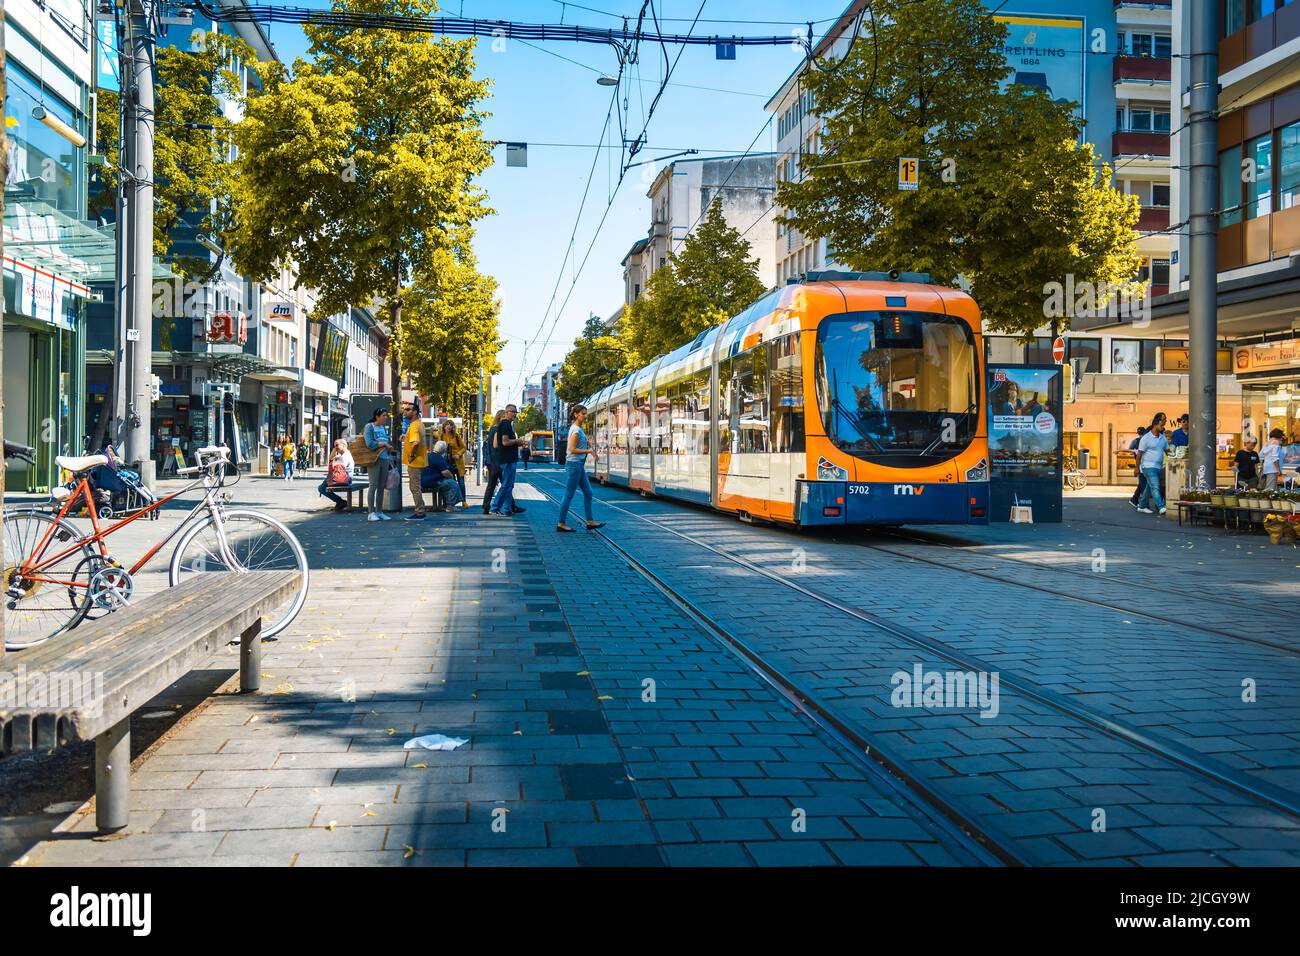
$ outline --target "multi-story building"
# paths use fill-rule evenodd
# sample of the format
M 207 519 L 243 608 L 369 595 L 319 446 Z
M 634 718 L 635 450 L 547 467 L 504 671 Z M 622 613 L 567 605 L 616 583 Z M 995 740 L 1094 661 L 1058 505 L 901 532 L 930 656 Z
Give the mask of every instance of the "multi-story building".
M 559 397 L 556 390 L 564 363 L 556 363 L 549 366 L 541 378 L 542 400 L 541 406 L 549 424 L 550 429 L 558 436 L 566 433 L 565 426 L 567 419 L 565 404 Z
M 4 437 L 37 448 L 35 468 L 13 460 L 6 469 L 6 489 L 23 491 L 45 490 L 58 480 L 55 455 L 82 452 L 85 436 L 83 397 L 86 391 L 86 317 L 93 284 L 113 276 L 114 248 L 112 234 L 87 224 L 86 172 L 94 87 L 91 0 L 11 0 L 5 6 L 6 129 L 9 167 L 5 184 L 3 284 L 4 298 Z
M 1005 52 L 1010 69 L 1005 82 L 1042 87 L 1055 99 L 1078 102 L 1087 137 L 1100 161 L 1112 166 L 1116 187 L 1140 200 L 1137 247 L 1141 260 L 1139 277 L 1150 281 L 1154 296 L 1168 291 L 1173 230 L 1170 221 L 1170 89 L 1175 85 L 1171 65 L 1173 46 L 1170 0 L 1040 0 L 996 6 L 996 18 L 1008 27 Z M 1129 437 L 1157 411 L 1180 413 L 1186 409 L 1185 336 L 1144 342 L 1129 334 L 1119 337 L 1072 331 L 1067 342 L 1068 357 L 1085 362 L 1083 379 L 1065 416 L 1067 452 L 1089 448 L 1089 473 L 1102 480 L 1132 480 L 1125 451 Z M 820 150 L 820 122 L 811 93 L 803 86 L 803 66 L 787 77 L 765 108 L 775 116 L 778 181 L 798 180 L 803 174 L 802 157 Z M 825 243 L 778 224 L 776 240 L 776 271 L 780 283 L 808 271 L 843 268 Z M 992 362 L 1052 362 L 1052 345 L 1046 322 L 1029 344 L 987 329 L 986 354 Z M 830 60 L 844 56 L 867 6 L 866 0 L 853 0 L 813 48 L 817 57 Z M 878 268 L 908 268 L 908 263 L 880 263 Z M 1105 48 L 1098 51 L 1096 31 L 1101 30 Z
M 633 303 L 643 294 L 652 275 L 668 261 L 669 256 L 677 254 L 715 200 L 720 202 L 725 220 L 749 242 L 753 257 L 758 261 L 759 278 L 769 289 L 777 282 L 773 252 L 775 180 L 774 156 L 766 152 L 744 155 L 675 160 L 658 171 L 646 192 L 651 201 L 651 222 L 646 239 L 637 240 L 624 258 L 625 304 Z
M 1272 428 L 1281 428 L 1292 443 L 1286 468 L 1292 473 L 1300 463 L 1295 447 L 1300 441 L 1300 39 L 1300 7 L 1278 4 L 1250 4 L 1233 1 L 1220 5 L 1218 144 L 1219 158 L 1217 330 L 1221 339 L 1234 348 L 1232 368 L 1241 397 L 1238 415 L 1220 415 L 1221 445 L 1246 432 L 1263 438 Z M 1156 334 L 1187 335 L 1189 240 L 1186 227 L 1177 231 L 1170 294 L 1153 302 L 1150 331 Z M 1172 160 L 1179 172 L 1174 184 L 1174 215 L 1184 224 L 1190 214 L 1188 96 L 1184 91 L 1174 99 L 1179 131 L 1172 137 Z M 1191 22 L 1197 8 L 1183 0 L 1173 0 L 1174 53 L 1189 51 Z M 1187 90 L 1190 60 L 1180 55 L 1173 64 L 1174 90 Z

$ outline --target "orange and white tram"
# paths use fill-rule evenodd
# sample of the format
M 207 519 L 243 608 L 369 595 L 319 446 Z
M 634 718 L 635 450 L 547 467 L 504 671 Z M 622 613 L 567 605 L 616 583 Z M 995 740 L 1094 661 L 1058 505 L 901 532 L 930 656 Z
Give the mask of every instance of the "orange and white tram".
M 586 465 L 596 480 L 703 504 L 747 518 L 807 526 L 855 524 L 988 523 L 988 431 L 982 411 L 982 346 L 979 313 L 973 298 L 960 290 L 935 286 L 922 274 L 821 272 L 809 274 L 769 294 L 738 315 L 586 399 L 594 451 Z

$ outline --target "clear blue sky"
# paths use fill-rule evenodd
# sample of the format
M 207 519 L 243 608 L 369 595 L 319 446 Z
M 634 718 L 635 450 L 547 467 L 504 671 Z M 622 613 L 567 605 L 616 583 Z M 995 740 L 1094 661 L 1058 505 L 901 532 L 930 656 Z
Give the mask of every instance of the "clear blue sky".
M 598 149 L 613 91 L 594 82 L 600 74 L 617 72 L 615 53 L 605 46 L 550 41 L 532 46 L 510 39 L 497 51 L 488 38 L 479 44 L 479 73 L 495 83 L 485 130 L 489 139 L 530 143 L 527 168 L 506 167 L 504 146 L 495 150 L 496 163 L 482 178 L 497 214 L 479 224 L 476 250 L 482 268 L 500 284 L 502 337 L 506 339 L 492 406 L 519 400 L 523 379 L 562 359 L 590 313 L 609 316 L 622 302 L 621 258 L 649 226 L 649 202 L 644 193 L 658 163 L 630 169 L 617 193 L 585 267 L 573 283 L 618 179 L 620 150 Z M 637 161 L 688 148 L 720 153 L 743 152 L 758 135 L 755 152 L 773 148 L 774 127 L 763 105 L 800 61 L 792 44 L 774 48 L 738 48 L 736 61 L 718 61 L 710 45 L 685 48 L 661 100 L 647 128 L 647 145 Z M 788 34 L 812 18 L 819 37 L 848 0 L 706 0 L 695 35 Z M 640 10 L 641 0 L 580 0 L 585 9 L 550 0 L 443 0 L 444 14 L 528 22 L 614 27 Z M 638 134 L 664 71 L 664 53 L 658 45 L 642 44 L 638 65 L 628 68 L 618 97 L 628 94 L 628 138 Z M 686 33 L 701 0 L 655 0 L 663 32 Z M 306 50 L 298 28 L 279 25 L 268 28 L 282 58 L 289 61 Z M 570 239 L 593 161 L 598 156 L 587 199 L 570 248 Z M 619 145 L 616 120 L 603 141 Z M 668 48 L 670 63 L 680 48 Z

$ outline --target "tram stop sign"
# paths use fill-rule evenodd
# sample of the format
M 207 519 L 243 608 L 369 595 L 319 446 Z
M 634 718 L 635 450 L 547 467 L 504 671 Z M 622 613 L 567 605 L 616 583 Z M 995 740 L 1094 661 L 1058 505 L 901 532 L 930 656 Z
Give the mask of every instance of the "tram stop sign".
M 1066 344 L 1064 336 L 1059 336 L 1053 341 L 1052 353 L 1054 362 L 1057 364 L 1063 363 L 1066 353 Z

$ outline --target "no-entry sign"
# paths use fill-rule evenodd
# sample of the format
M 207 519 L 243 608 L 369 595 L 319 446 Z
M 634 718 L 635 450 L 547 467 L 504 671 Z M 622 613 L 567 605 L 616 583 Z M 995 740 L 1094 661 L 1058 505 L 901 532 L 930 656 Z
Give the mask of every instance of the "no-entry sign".
M 1064 336 L 1059 336 L 1053 341 L 1052 353 L 1054 362 L 1058 364 L 1063 363 L 1066 353 L 1066 344 Z

